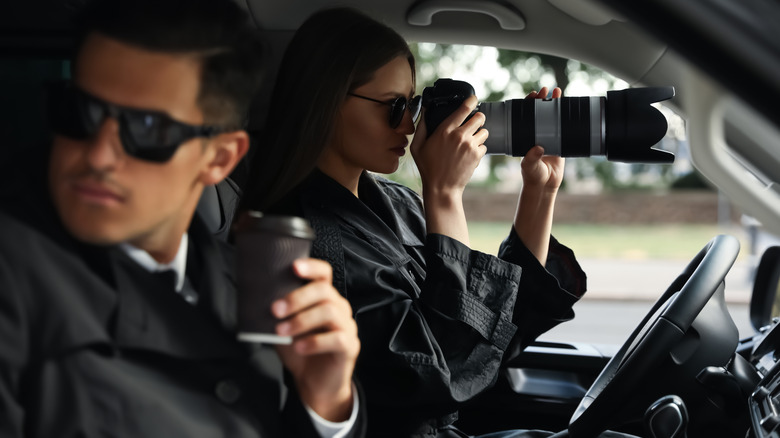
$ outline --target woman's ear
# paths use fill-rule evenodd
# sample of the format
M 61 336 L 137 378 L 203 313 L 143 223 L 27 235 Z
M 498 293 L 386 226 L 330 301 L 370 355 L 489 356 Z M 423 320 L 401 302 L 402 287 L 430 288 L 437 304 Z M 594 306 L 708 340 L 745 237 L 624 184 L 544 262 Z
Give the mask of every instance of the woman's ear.
M 216 137 L 209 140 L 210 144 L 207 147 L 212 150 L 207 153 L 208 159 L 207 165 L 201 175 L 201 182 L 205 185 L 210 185 L 217 184 L 230 175 L 234 168 L 246 154 L 249 148 L 249 137 L 246 131 L 240 130 L 221 134 Z

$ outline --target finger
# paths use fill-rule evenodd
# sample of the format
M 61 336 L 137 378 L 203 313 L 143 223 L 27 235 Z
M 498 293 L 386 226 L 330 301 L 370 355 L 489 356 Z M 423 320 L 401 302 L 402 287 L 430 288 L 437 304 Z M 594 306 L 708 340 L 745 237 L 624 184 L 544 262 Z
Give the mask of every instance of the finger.
M 275 301 L 271 307 L 273 315 L 280 319 L 286 318 L 323 301 L 339 299 L 343 299 L 335 289 L 330 282 L 320 280 L 311 282 L 294 290 L 284 297 Z
M 293 262 L 293 269 L 297 276 L 306 280 L 319 280 L 328 282 L 332 281 L 332 269 L 329 263 L 322 260 L 310 258 L 305 258 L 303 259 L 298 259 Z
M 475 133 L 474 138 L 477 143 L 477 144 L 485 146 L 484 145 L 485 141 L 489 138 L 489 132 L 487 129 L 483 128 L 481 129 Z
M 487 151 L 487 147 L 483 143 L 478 145 L 476 151 L 480 160 L 486 155 Z
M 552 98 L 558 98 L 562 97 L 562 91 L 560 87 L 555 87 L 552 92 Z
M 477 112 L 467 121 L 462 125 L 462 129 L 467 133 L 472 134 L 476 133 L 484 124 L 486 119 L 484 114 L 480 112 Z
M 529 151 L 529 153 L 533 156 L 537 158 L 541 158 L 544 154 L 544 149 L 543 147 L 539 145 L 534 145 Z
M 549 155 L 545 155 L 542 159 L 542 161 L 555 167 L 560 167 L 564 165 L 565 163 L 565 158 L 558 156 Z
M 473 95 L 468 98 L 441 124 L 450 126 L 454 125 L 456 127 L 462 125 L 467 116 L 472 113 L 478 103 L 478 99 Z
M 541 146 L 537 145 L 529 149 L 526 153 L 522 162 L 521 161 L 521 165 L 531 166 L 537 163 L 542 157 L 544 153 L 544 149 Z
M 526 98 L 536 98 L 537 94 L 538 94 L 537 91 L 534 90 L 527 94 Z
M 549 92 L 547 87 L 542 87 L 536 96 L 536 98 L 541 99 L 543 99 L 547 97 L 548 93 Z
M 422 144 L 424 144 L 428 136 L 427 130 L 427 126 L 425 122 L 425 115 L 426 109 L 422 108 L 415 131 L 410 148 L 411 151 L 414 152 L 420 148 Z
M 341 303 L 325 301 L 296 313 L 276 325 L 277 333 L 282 336 L 290 336 L 297 337 L 312 332 L 322 332 L 334 330 L 344 330 L 349 331 L 354 328 L 354 324 L 351 314 L 351 309 L 347 306 L 339 305 Z
M 308 335 L 294 340 L 292 346 L 296 352 L 303 355 L 334 354 L 343 354 L 349 357 L 356 357 L 360 349 L 360 342 L 357 336 L 343 331 L 328 331 L 330 332 L 319 333 Z

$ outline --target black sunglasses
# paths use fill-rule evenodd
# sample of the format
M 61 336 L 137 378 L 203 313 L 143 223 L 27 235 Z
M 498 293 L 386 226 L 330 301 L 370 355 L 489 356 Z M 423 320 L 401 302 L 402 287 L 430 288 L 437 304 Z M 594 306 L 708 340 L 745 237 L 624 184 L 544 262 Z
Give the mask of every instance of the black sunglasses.
M 210 137 L 222 132 L 220 128 L 209 126 L 196 126 L 177 121 L 164 112 L 123 107 L 102 100 L 85 92 L 68 81 L 51 84 L 48 91 L 48 121 L 53 132 L 73 139 L 86 140 L 95 135 L 106 117 L 113 117 L 119 122 L 120 139 L 126 154 L 142 160 L 157 162 L 166 162 L 171 158 L 182 143 L 197 137 Z
M 353 93 L 349 93 L 349 95 L 370 101 L 390 106 L 390 112 L 389 123 L 391 128 L 394 129 L 398 127 L 402 120 L 405 112 L 408 108 L 412 117 L 412 121 L 415 122 L 419 116 L 421 109 L 421 96 L 415 96 L 409 102 L 406 97 L 399 97 L 390 101 L 383 101 L 371 98 Z

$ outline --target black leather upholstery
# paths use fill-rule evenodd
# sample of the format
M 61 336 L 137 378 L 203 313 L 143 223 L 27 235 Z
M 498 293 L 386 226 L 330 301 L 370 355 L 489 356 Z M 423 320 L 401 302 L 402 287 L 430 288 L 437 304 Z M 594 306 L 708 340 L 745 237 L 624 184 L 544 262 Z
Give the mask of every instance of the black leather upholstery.
M 209 230 L 218 238 L 227 241 L 231 225 L 238 206 L 241 195 L 241 190 L 232 179 L 228 178 L 218 184 L 213 186 L 209 186 L 205 188 L 196 210 L 197 213 L 206 224 Z

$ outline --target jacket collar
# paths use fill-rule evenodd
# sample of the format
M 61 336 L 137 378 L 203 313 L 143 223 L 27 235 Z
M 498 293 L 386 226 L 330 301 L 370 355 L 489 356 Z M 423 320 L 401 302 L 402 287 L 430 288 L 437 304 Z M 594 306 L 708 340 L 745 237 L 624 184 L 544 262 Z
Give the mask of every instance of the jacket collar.
M 201 297 L 197 307 L 188 303 L 174 291 L 173 282 L 149 272 L 116 247 L 110 251 L 111 261 L 119 301 L 115 321 L 115 341 L 120 348 L 146 350 L 182 358 L 196 359 L 245 356 L 246 347 L 235 339 L 236 309 L 231 257 L 209 233 L 196 215 L 189 231 L 190 239 L 187 275 Z
M 390 253 L 398 252 L 397 246 L 389 243 L 393 242 L 408 246 L 423 246 L 421 238 L 408 227 L 408 220 L 396 206 L 386 191 L 382 180 L 364 171 L 359 180 L 359 198 L 354 196 L 350 191 L 318 169 L 317 168 L 306 182 L 303 192 L 303 207 L 307 217 L 311 214 L 321 214 L 325 212 L 336 215 L 361 232 L 376 246 Z M 407 255 L 404 250 L 403 257 Z

